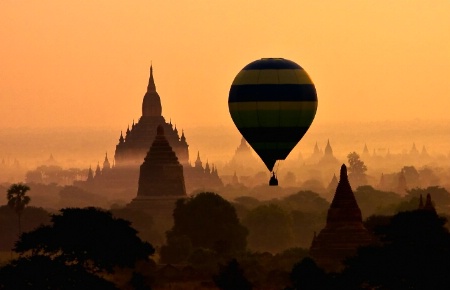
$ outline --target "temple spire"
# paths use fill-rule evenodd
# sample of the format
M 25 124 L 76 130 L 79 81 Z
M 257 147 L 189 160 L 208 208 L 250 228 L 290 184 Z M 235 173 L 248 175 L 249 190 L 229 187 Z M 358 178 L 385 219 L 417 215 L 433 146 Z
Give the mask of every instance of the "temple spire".
M 121 143 L 119 144 L 124 143 L 124 138 L 123 137 L 122 130 L 119 138 L 119 143 Z
M 149 81 L 147 89 L 147 92 L 156 92 L 156 88 L 153 75 L 153 69 L 151 64 L 150 69 L 150 74 Z
M 361 212 L 357 203 L 349 182 L 347 174 L 347 168 L 345 164 L 342 164 L 340 172 L 340 179 L 337 186 L 336 191 L 328 212 L 327 221 L 327 225 L 335 223 L 350 222 L 362 223 L 362 219 Z
M 142 106 L 142 116 L 147 117 L 158 117 L 162 116 L 162 109 L 160 97 L 156 91 L 156 88 L 153 75 L 153 69 L 151 64 L 150 70 L 150 74 L 149 81 L 146 94 L 144 96 Z

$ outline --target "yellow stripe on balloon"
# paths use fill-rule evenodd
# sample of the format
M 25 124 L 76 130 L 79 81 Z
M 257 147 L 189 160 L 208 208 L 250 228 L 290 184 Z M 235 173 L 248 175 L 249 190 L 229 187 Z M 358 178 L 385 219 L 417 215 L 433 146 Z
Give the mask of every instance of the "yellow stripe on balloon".
M 240 71 L 233 81 L 232 85 L 238 85 L 279 84 L 313 84 L 310 78 L 304 69 L 267 69 L 265 70 L 244 70 Z

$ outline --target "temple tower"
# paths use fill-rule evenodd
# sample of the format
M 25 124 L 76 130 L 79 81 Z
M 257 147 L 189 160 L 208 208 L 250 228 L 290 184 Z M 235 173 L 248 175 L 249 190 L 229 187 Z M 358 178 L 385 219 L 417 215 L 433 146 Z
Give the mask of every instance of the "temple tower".
M 139 184 L 137 196 L 149 196 L 153 197 L 164 196 L 186 196 L 186 191 L 183 173 L 183 167 L 179 162 L 175 152 L 173 151 L 164 135 L 164 130 L 161 125 L 157 127 L 157 135 L 140 168 Z
M 373 240 L 372 236 L 363 225 L 361 212 L 348 180 L 346 165 L 341 165 L 340 178 L 333 200 L 328 211 L 326 226 L 320 232 L 313 240 L 310 250 L 311 257 L 315 260 L 318 265 L 328 271 L 338 271 L 342 269 L 344 259 L 355 254 L 358 247 L 370 244 Z
M 155 221 L 155 231 L 163 234 L 173 226 L 173 219 L 172 215 L 177 199 L 187 198 L 183 172 L 183 168 L 174 152 L 164 134 L 164 129 L 161 125 L 157 127 L 157 134 L 140 168 L 139 185 L 137 195 L 127 206 L 130 209 L 143 211 L 149 213 Z
M 157 117 L 162 116 L 162 109 L 161 100 L 159 94 L 157 93 L 153 75 L 153 69 L 151 65 L 150 70 L 150 74 L 149 81 L 146 94 L 144 96 L 142 106 L 142 116 L 147 117 L 147 116 L 152 117 Z
M 127 128 L 125 137 L 120 133 L 119 142 L 116 146 L 114 159 L 117 167 L 131 167 L 137 169 L 142 162 L 157 133 L 156 129 L 159 125 L 163 126 L 166 138 L 182 165 L 188 165 L 189 159 L 188 146 L 184 132 L 180 138 L 178 131 L 171 123 L 167 123 L 162 115 L 162 108 L 161 99 L 156 89 L 153 72 L 153 68 L 151 65 L 150 70 L 150 75 L 146 93 L 143 98 L 142 105 L 142 115 L 137 123 L 133 122 L 132 126 Z

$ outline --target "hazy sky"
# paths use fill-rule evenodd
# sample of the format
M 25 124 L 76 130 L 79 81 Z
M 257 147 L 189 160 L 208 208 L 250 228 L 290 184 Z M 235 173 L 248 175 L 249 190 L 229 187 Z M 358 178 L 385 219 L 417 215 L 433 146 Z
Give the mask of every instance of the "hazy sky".
M 147 84 L 150 64 L 152 60 L 157 89 L 162 99 L 163 115 L 181 128 L 202 125 L 232 125 L 227 104 L 229 88 L 236 74 L 249 62 L 264 57 L 283 57 L 298 62 L 309 74 L 317 87 L 319 104 L 315 123 L 348 120 L 370 121 L 448 118 L 450 103 L 450 1 L 415 1 L 411 0 L 381 1 L 246 1 L 238 0 L 216 1 L 131 1 L 95 0 L 62 1 L 58 0 L 34 1 L 1 0 L 0 6 L 0 127 L 105 126 L 125 129 L 127 124 L 141 115 L 141 103 Z

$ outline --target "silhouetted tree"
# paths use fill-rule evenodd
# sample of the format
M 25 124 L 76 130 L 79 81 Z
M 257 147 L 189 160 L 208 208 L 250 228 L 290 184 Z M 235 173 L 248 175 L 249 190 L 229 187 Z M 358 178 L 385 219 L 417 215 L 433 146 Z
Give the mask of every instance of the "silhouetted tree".
M 133 272 L 132 277 L 129 282 L 130 286 L 132 286 L 134 290 L 151 290 L 151 287 L 148 286 L 143 275 L 134 271 Z
M 192 243 L 189 237 L 185 235 L 180 235 L 180 236 L 168 234 L 166 244 L 162 246 L 160 251 L 161 261 L 163 263 L 171 264 L 175 264 L 180 263 L 187 260 L 191 253 L 193 248 Z
M 240 266 L 236 259 L 232 259 L 227 265 L 220 265 L 219 275 L 212 277 L 217 287 L 222 290 L 250 290 L 253 288 L 251 284 L 244 275 L 243 271 Z
M 367 167 L 361 159 L 360 161 L 360 157 L 356 152 L 352 152 L 347 155 L 349 166 L 348 165 L 349 178 L 350 180 L 352 185 L 356 187 L 358 186 L 367 184 L 367 180 L 365 172 L 367 171 Z
M 292 226 L 295 246 L 296 245 L 300 247 L 308 248 L 311 246 L 311 242 L 315 232 L 317 232 L 325 226 L 326 218 L 326 212 L 305 212 L 294 210 L 290 213 L 292 217 Z
M 30 201 L 30 197 L 26 196 L 26 192 L 31 189 L 30 188 L 30 187 L 24 184 L 20 183 L 16 184 L 12 184 L 7 191 L 7 194 L 8 206 L 13 209 L 16 213 L 18 217 L 18 221 L 19 235 L 21 234 L 21 216 L 23 211 L 25 207 Z
M 310 257 L 306 257 L 299 263 L 295 264 L 290 275 L 291 280 L 293 288 L 290 289 L 295 290 L 322 290 L 331 289 L 330 277 L 326 274 L 324 270 L 317 266 L 315 262 Z
M 331 204 L 325 200 L 325 199 L 315 192 L 308 190 L 300 191 L 297 193 L 287 196 L 281 200 L 278 204 L 282 207 L 287 210 L 297 210 L 310 213 L 326 212 Z
M 363 219 L 369 216 L 376 214 L 387 214 L 391 215 L 396 213 L 394 211 L 395 207 L 402 201 L 402 197 L 397 193 L 378 190 L 369 185 L 364 185 L 358 187 L 354 193 L 355 197 L 363 215 Z M 417 203 L 414 209 L 417 208 L 418 203 Z
M 155 230 L 155 225 L 153 217 L 150 213 L 139 210 L 131 209 L 127 207 L 122 208 L 115 208 L 110 210 L 114 217 L 121 218 L 127 220 L 131 222 L 133 227 L 138 231 L 138 235 L 142 240 L 147 241 L 153 244 L 154 243 L 163 244 L 164 236 Z
M 40 227 L 34 231 L 22 234 L 20 239 L 15 246 L 15 251 L 22 254 L 31 252 L 32 256 L 41 255 L 62 261 L 68 265 L 81 265 L 88 271 L 93 273 L 102 272 L 112 272 L 115 267 L 133 267 L 137 260 L 147 260 L 154 252 L 154 248 L 148 243 L 142 242 L 137 233 L 126 220 L 113 218 L 111 213 L 94 208 L 67 208 L 61 210 L 61 214 L 51 216 L 52 224 Z
M 403 171 L 404 178 L 405 176 L 407 188 L 412 188 L 419 187 L 420 185 L 420 176 L 418 172 L 414 166 L 404 166 L 401 170 L 402 173 Z
M 425 198 L 428 193 L 432 196 L 432 200 L 435 204 L 436 210 L 439 212 L 448 212 L 448 208 L 450 205 L 450 194 L 445 188 L 438 186 L 431 186 L 426 188 L 415 188 L 408 190 L 405 199 L 419 198 L 421 194 Z
M 381 245 L 361 248 L 356 256 L 346 262 L 347 266 L 342 275 L 343 289 L 377 289 L 450 289 L 450 277 L 449 273 L 450 265 L 450 234 L 445 226 L 446 220 L 432 211 L 422 210 L 417 210 L 409 212 L 401 212 L 391 218 L 389 224 L 382 226 L 386 223 L 381 221 L 381 226 L 374 229 L 381 242 Z
M 43 289 L 56 290 L 65 289 L 69 290 L 88 289 L 117 289 L 114 284 L 94 274 L 87 271 L 81 266 L 76 264 L 68 265 L 59 259 L 53 259 L 48 256 L 35 255 L 28 257 L 23 257 L 13 261 L 0 269 L 0 289 L 15 289 L 28 290 Z
M 248 233 L 247 229 L 241 225 L 234 209 L 232 205 L 217 194 L 209 192 L 204 192 L 187 199 L 181 199 L 177 201 L 173 214 L 174 220 L 174 224 L 171 230 L 167 232 L 168 248 L 161 252 L 161 258 L 164 260 L 172 249 L 170 241 L 177 237 L 188 237 L 194 249 L 199 247 L 216 251 L 221 256 L 226 256 L 233 253 L 243 252 L 246 247 L 246 237 Z
M 288 212 L 287 212 L 280 207 L 274 204 L 269 204 L 256 207 L 247 214 L 242 223 L 249 229 L 248 243 L 250 248 L 253 250 L 260 251 L 278 252 L 286 249 L 292 246 L 293 238 L 292 223 L 292 219 Z
M 261 202 L 257 199 L 253 197 L 247 196 L 240 196 L 236 198 L 233 200 L 237 203 L 244 205 L 246 208 L 251 209 L 259 205 L 260 205 Z

